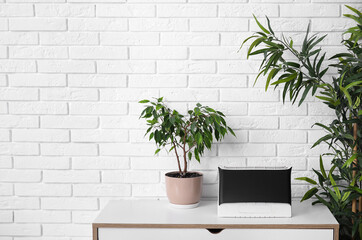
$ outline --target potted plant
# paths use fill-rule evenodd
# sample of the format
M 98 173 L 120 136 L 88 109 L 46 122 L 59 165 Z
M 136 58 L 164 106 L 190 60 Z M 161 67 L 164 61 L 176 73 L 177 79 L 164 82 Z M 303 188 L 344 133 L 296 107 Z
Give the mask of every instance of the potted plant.
M 202 182 L 202 173 L 188 171 L 188 165 L 190 160 L 195 159 L 200 163 L 200 158 L 204 153 L 205 149 L 211 149 L 214 138 L 219 142 L 228 132 L 235 136 L 233 131 L 227 124 L 224 118 L 226 116 L 221 112 L 215 110 L 207 106 L 202 106 L 199 102 L 194 109 L 188 111 L 188 115 L 183 115 L 178 112 L 167 107 L 163 101 L 163 96 L 153 101 L 147 100 L 143 100 L 138 103 L 147 104 L 139 117 L 146 119 L 149 126 L 145 135 L 149 134 L 149 140 L 154 140 L 157 147 L 155 155 L 163 148 L 167 148 L 168 152 L 174 151 L 178 167 L 178 171 L 169 172 L 165 174 L 166 186 L 166 192 L 170 203 L 178 207 L 190 208 L 197 206 L 201 198 Z
M 361 188 L 362 174 L 362 107 L 361 103 L 362 93 L 362 47 L 360 39 L 362 39 L 362 13 L 356 9 L 346 5 L 354 14 L 344 14 L 344 16 L 354 20 L 358 25 L 350 28 L 343 34 L 349 35 L 342 42 L 347 51 L 337 54 L 329 59 L 335 61 L 329 64 L 329 68 L 334 68 L 339 73 L 330 78 L 326 74 L 328 69 L 325 56 L 317 46 L 326 36 L 309 35 L 309 26 L 300 50 L 295 47 L 292 40 L 282 35 L 275 34 L 267 17 L 268 28 L 264 27 L 255 17 L 256 22 L 261 30 L 245 40 L 245 44 L 249 39 L 256 38 L 251 44 L 247 53 L 248 57 L 261 54 L 263 58 L 258 76 L 266 76 L 265 91 L 269 85 L 278 86 L 283 86 L 283 100 L 288 97 L 293 103 L 299 100 L 299 106 L 303 103 L 306 97 L 310 93 L 320 100 L 335 112 L 335 119 L 329 124 L 315 123 L 326 131 L 326 135 L 320 138 L 312 147 L 324 143 L 329 146 L 330 152 L 320 155 L 320 170 L 314 170 L 317 181 L 306 177 L 297 178 L 313 185 L 311 189 L 307 191 L 301 201 L 314 197 L 316 198 L 313 204 L 320 203 L 326 205 L 334 215 L 340 224 L 340 239 L 362 239 L 362 192 Z M 329 172 L 325 171 L 322 156 L 326 155 L 332 158 L 332 167 Z M 283 55 L 286 52 L 291 53 L 295 58 L 286 60 Z M 259 46 L 263 47 L 254 49 Z

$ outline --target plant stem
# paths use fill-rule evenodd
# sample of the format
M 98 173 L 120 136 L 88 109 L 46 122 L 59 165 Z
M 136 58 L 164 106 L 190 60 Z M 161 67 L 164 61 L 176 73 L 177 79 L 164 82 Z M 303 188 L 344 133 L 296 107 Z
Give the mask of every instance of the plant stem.
M 182 176 L 182 172 L 180 163 L 179 156 L 177 151 L 176 146 L 174 141 L 172 141 L 174 148 L 177 159 L 178 166 L 179 170 L 179 172 Z

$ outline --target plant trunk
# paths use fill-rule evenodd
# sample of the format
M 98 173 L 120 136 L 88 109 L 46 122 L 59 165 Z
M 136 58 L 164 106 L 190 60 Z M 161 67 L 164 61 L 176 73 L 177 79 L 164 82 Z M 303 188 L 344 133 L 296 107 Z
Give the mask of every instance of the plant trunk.
M 357 153 L 357 142 L 356 144 L 357 138 L 357 132 L 358 130 L 357 123 L 354 123 L 353 126 L 353 131 L 354 143 L 353 154 Z M 357 212 L 357 199 L 353 199 L 352 202 L 352 212 L 355 213 Z M 356 157 L 353 162 L 353 165 L 356 166 L 357 166 L 358 162 L 358 158 Z M 353 170 L 352 177 L 353 175 L 353 179 L 356 176 L 357 172 L 356 170 Z M 361 196 L 359 199 L 359 211 L 361 211 Z M 352 237 L 352 240 L 354 239 L 353 235 Z M 352 222 L 353 224 L 353 219 Z

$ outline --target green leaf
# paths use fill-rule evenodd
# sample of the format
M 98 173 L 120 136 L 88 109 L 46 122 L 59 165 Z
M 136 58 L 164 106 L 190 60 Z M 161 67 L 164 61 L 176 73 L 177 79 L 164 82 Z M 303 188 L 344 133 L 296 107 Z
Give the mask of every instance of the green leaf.
M 341 194 L 339 189 L 336 184 L 335 180 L 333 178 L 332 174 L 329 174 L 329 178 L 334 189 L 338 199 L 341 199 Z
M 321 154 L 319 159 L 320 163 L 320 170 L 324 178 L 327 178 L 327 176 L 324 166 Z
M 267 34 L 270 34 L 270 32 L 262 26 L 253 13 L 253 16 L 257 24 L 261 30 Z
M 141 104 L 146 103 L 151 102 L 148 100 L 142 100 L 137 103 L 143 103 Z
M 265 90 L 266 92 L 268 88 L 271 80 L 279 71 L 280 69 L 275 68 L 271 70 L 267 78 L 266 84 L 265 86 Z
M 318 192 L 318 189 L 315 187 L 312 188 L 306 192 L 302 199 L 301 198 L 301 202 L 302 202 L 309 199 L 310 198 Z
M 285 78 L 284 78 L 272 83 L 271 85 L 279 85 L 277 84 L 288 82 L 296 78 L 297 77 L 297 73 L 295 72 L 291 74 L 287 77 Z
M 294 178 L 297 180 L 302 180 L 314 185 L 318 185 L 317 184 L 314 180 L 307 177 L 300 177 L 298 178 Z
M 157 149 L 155 152 L 155 155 L 160 152 L 161 149 Z
M 353 154 L 343 165 L 342 168 L 349 167 L 356 158 L 358 155 L 358 153 Z
M 352 107 L 352 100 L 350 95 L 346 89 L 343 87 L 341 86 L 339 87 L 342 92 L 343 92 L 346 97 L 348 101 L 349 106 Z

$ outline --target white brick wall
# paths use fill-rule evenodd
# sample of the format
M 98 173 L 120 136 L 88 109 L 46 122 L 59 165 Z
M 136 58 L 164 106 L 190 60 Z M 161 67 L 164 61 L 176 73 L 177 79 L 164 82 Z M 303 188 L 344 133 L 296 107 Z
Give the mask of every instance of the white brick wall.
M 199 101 L 224 112 L 230 125 L 234 128 L 238 138 L 227 137 L 223 143 L 217 145 L 203 157 L 201 164 L 192 161 L 191 168 L 205 172 L 204 198 L 217 197 L 217 166 L 293 166 L 293 176 L 313 176 L 310 169 L 318 167 L 318 155 L 327 150 L 324 145 L 311 150 L 311 145 L 323 132 L 310 126 L 316 122 L 329 122 L 334 114 L 313 98 L 307 98 L 307 102 L 299 108 L 288 103 L 282 104 L 280 90 L 265 93 L 263 79 L 252 88 L 260 57 L 247 61 L 245 48 L 238 52 L 241 41 L 259 29 L 252 18 L 252 13 L 260 17 L 269 16 L 276 32 L 282 31 L 300 43 L 309 20 L 313 31 L 321 31 L 329 35 L 322 43 L 332 53 L 340 51 L 341 32 L 352 23 L 342 17 L 344 3 L 361 8 L 361 0 L 102 0 L 0 0 L 0 240 L 91 240 L 91 222 L 102 207 L 111 199 L 156 197 L 165 198 L 164 173 L 177 167 L 173 156 L 160 151 L 159 157 L 153 155 L 154 145 L 143 138 L 146 124 L 137 118 L 143 107 L 137 101 L 144 98 L 164 96 L 171 106 L 185 112 Z M 300 197 L 308 187 L 293 180 L 293 197 Z

